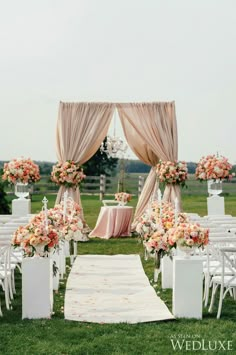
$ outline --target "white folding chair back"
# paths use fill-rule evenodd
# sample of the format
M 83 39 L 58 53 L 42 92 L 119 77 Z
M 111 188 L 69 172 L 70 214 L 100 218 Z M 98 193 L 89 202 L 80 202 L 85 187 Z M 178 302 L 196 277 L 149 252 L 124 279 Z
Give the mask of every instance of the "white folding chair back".
M 222 270 L 221 257 L 219 249 L 221 247 L 228 246 L 232 246 L 236 245 L 236 238 L 228 237 L 224 237 L 220 236 L 222 237 L 210 238 L 209 239 L 209 243 L 207 247 L 206 248 L 206 261 L 203 266 L 204 278 L 204 295 L 203 299 L 204 301 L 204 305 L 207 306 L 209 298 L 209 291 L 212 284 L 212 278 L 217 275 L 221 274 Z M 230 273 L 229 269 L 228 272 Z
M 213 286 L 211 302 L 209 309 L 209 312 L 212 312 L 216 294 L 218 288 L 220 285 L 220 293 L 218 309 L 217 315 L 217 319 L 220 319 L 223 301 L 227 293 L 230 292 L 235 301 L 236 299 L 236 242 L 234 246 L 228 246 L 220 247 L 219 249 L 221 256 L 222 268 L 222 272 L 220 276 L 215 276 L 212 278 Z M 230 270 L 231 274 L 227 271 Z

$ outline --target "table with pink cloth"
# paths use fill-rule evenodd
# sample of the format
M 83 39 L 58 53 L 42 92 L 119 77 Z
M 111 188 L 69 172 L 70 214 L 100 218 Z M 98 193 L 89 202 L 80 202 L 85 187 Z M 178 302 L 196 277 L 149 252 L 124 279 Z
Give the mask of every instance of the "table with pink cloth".
M 89 237 L 97 237 L 107 239 L 114 237 L 131 236 L 131 226 L 133 211 L 133 207 L 125 206 L 103 206 L 100 211 L 97 222 L 95 227 L 89 235 Z

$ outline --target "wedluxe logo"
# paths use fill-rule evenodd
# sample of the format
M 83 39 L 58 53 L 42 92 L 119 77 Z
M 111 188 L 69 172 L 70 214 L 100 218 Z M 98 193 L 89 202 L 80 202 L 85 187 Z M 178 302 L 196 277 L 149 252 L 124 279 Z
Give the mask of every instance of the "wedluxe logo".
M 201 339 L 199 335 L 177 334 L 179 335 L 171 335 L 170 338 L 171 343 L 173 351 L 208 351 L 206 352 L 213 351 L 233 351 L 233 344 L 232 340 L 209 340 Z

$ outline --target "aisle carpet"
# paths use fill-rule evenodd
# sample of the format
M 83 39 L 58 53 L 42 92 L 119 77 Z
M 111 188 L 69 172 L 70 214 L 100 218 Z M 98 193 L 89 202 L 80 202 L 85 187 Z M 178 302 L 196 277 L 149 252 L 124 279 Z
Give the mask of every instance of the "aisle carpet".
M 123 322 L 130 323 L 137 323 L 175 319 L 164 303 L 157 295 L 144 272 L 139 255 L 116 255 L 112 256 L 102 255 L 81 255 L 76 258 L 68 278 L 65 297 L 65 308 L 64 306 L 65 319 L 84 322 L 105 323 L 119 323 Z

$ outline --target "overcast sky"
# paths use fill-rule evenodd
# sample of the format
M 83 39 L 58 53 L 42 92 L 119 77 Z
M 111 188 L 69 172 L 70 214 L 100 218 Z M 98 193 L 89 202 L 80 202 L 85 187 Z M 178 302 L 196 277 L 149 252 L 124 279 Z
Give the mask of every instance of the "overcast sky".
M 236 0 L 39 0 L 0 0 L 0 123 L 0 160 L 9 160 L 18 156 L 30 157 L 34 160 L 56 161 L 55 134 L 59 101 L 101 101 L 118 102 L 175 101 L 178 127 L 179 159 L 189 161 L 198 161 L 203 155 L 219 153 L 229 158 L 231 164 L 236 162 Z

